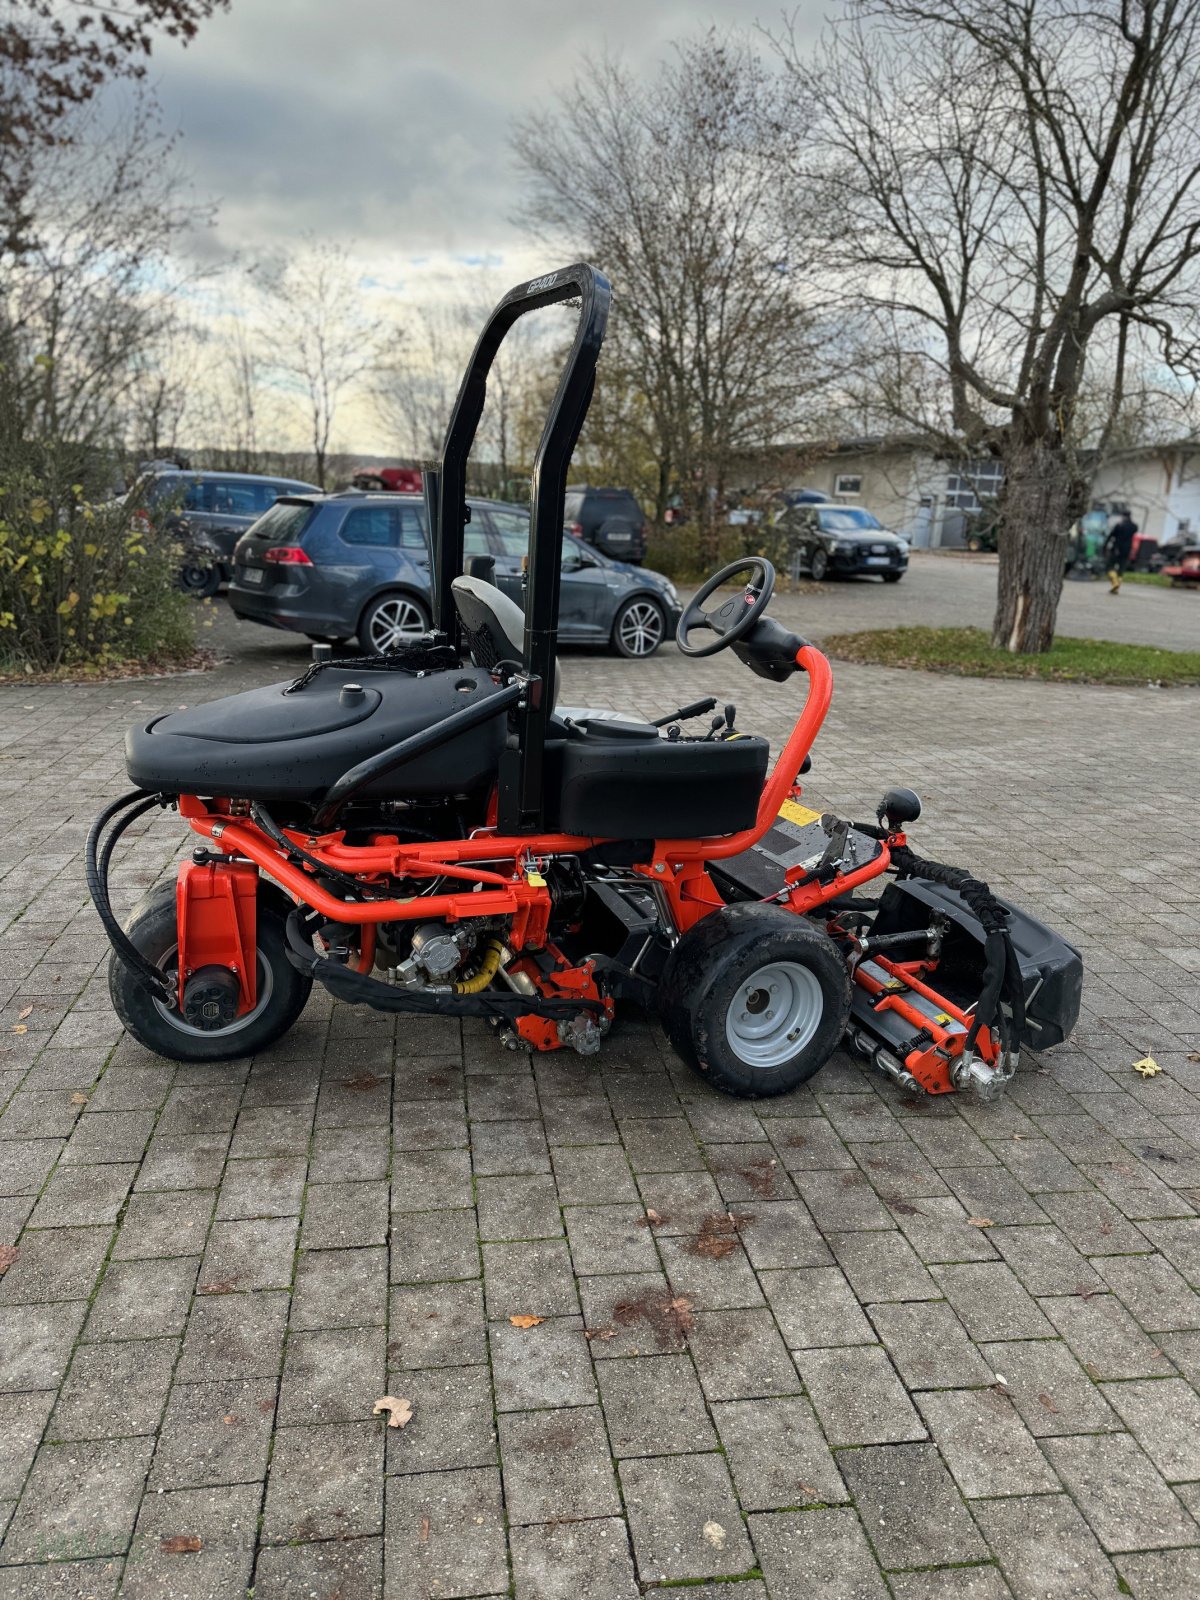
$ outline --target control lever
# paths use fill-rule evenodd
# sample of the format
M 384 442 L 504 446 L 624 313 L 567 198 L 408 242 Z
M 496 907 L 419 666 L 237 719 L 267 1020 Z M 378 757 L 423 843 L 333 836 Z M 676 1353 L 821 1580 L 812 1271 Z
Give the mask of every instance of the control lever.
M 707 697 L 702 700 L 687 706 L 654 721 L 653 726 L 662 727 L 674 722 L 690 719 L 704 714 L 713 710 L 717 704 L 715 697 Z
M 735 731 L 734 726 L 736 715 L 736 704 L 729 703 L 724 706 L 724 715 L 727 732 L 731 734 Z

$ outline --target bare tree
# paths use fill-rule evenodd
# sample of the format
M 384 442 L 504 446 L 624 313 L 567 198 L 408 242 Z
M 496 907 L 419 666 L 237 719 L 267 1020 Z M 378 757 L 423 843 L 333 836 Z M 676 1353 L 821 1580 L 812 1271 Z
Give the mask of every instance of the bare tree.
M 263 274 L 268 297 L 269 360 L 296 393 L 306 413 L 318 485 L 325 489 L 330 438 L 338 406 L 376 360 L 376 335 L 368 323 L 360 289 L 346 249 L 339 244 L 308 240 L 299 253 Z
M 795 434 L 811 382 L 811 321 L 798 295 L 791 222 L 762 134 L 784 115 L 778 84 L 746 41 L 710 35 L 682 46 L 653 83 L 642 82 L 612 58 L 591 62 L 549 114 L 527 118 L 518 128 L 514 144 L 528 182 L 527 223 L 561 251 L 586 255 L 610 275 L 615 286 L 610 359 L 643 397 L 657 465 L 654 501 L 660 520 L 675 483 L 700 519 L 706 551 L 715 548 L 717 522 L 731 461 Z
M 1011 651 L 1045 651 L 1052 642 L 1069 525 L 1087 504 L 1088 450 L 1103 450 L 1126 409 L 1126 378 L 1138 361 L 1191 370 L 1200 348 L 1196 262 L 1200 255 L 1200 7 L 1186 0 L 853 0 L 849 18 L 810 53 L 789 32 L 774 41 L 794 84 L 796 113 L 786 147 L 806 214 L 814 224 L 827 284 L 869 327 L 891 387 L 878 395 L 894 418 L 921 429 L 947 452 L 1000 457 L 1005 469 L 999 528 L 1001 564 L 992 642 Z M 1089 365 L 1110 375 L 1102 416 L 1085 404 Z

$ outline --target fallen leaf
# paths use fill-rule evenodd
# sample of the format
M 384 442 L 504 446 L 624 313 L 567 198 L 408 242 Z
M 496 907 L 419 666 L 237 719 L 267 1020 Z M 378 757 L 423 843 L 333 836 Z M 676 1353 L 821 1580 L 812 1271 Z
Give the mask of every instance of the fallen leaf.
M 189 1553 L 199 1553 L 202 1549 L 202 1539 L 196 1535 L 176 1535 L 161 1539 L 160 1547 L 163 1553 L 174 1555 Z
M 385 1395 L 376 1401 L 371 1415 L 377 1415 L 385 1411 L 389 1413 L 387 1427 L 392 1428 L 403 1428 L 411 1420 L 413 1413 L 412 1404 L 407 1398 Z
M 528 1329 L 541 1324 L 544 1319 L 540 1316 L 529 1314 L 511 1315 L 508 1320 L 516 1327 L 523 1329 Z
M 713 1547 L 719 1550 L 725 1547 L 727 1536 L 727 1530 L 718 1522 L 711 1520 L 705 1523 L 702 1530 L 705 1540 Z
M 585 1338 L 589 1340 L 598 1340 L 605 1341 L 616 1337 L 616 1328 L 607 1327 L 609 1328 L 589 1329 L 583 1329 Z
M 10 1245 L 0 1246 L 0 1277 L 5 1273 L 9 1267 L 13 1265 L 20 1255 L 19 1247 Z
M 241 1419 L 237 1414 L 229 1413 L 222 1416 L 222 1422 L 227 1425 L 238 1425 Z
M 236 1277 L 225 1280 L 211 1281 L 197 1285 L 197 1293 L 208 1295 L 222 1295 L 231 1293 L 235 1291 L 237 1281 Z
M 814 1486 L 801 1482 L 797 1481 L 796 1487 L 804 1494 L 811 1499 L 815 1499 L 819 1498 L 819 1490 Z
M 1039 1393 L 1037 1397 L 1039 1401 L 1046 1410 L 1053 1414 L 1057 1415 L 1059 1410 L 1049 1395 L 1045 1393 Z
M 983 1229 L 990 1228 L 995 1225 L 992 1219 L 984 1217 L 970 1217 L 967 1220 L 970 1225 Z
M 13 1027 L 12 1032 L 18 1035 L 23 1035 L 27 1033 L 28 1029 L 27 1025 L 19 1023 Z
M 70 1096 L 70 1104 L 77 1106 L 85 1106 L 88 1102 L 88 1097 L 81 1092 L 77 1091 Z
M 907 1201 L 900 1199 L 891 1199 L 886 1202 L 892 1211 L 904 1215 L 915 1215 L 922 1214 L 919 1207 Z
M 357 1092 L 369 1092 L 377 1087 L 386 1080 L 370 1072 L 365 1072 L 354 1077 L 342 1080 L 342 1087 Z
M 1088 1300 L 1103 1291 L 1097 1286 L 1083 1285 L 1077 1285 L 1072 1293 L 1084 1300 Z
M 669 1219 L 665 1218 L 655 1210 L 651 1208 L 647 1208 L 644 1216 L 637 1219 L 637 1225 L 643 1227 L 660 1225 Z
M 431 1524 L 429 1516 L 422 1516 L 420 1522 L 419 1541 L 424 1544 L 428 1542 Z
M 1187 1059 L 1189 1062 L 1200 1063 L 1200 1051 L 1195 1051 L 1188 1054 Z
M 1149 1078 L 1160 1073 L 1162 1069 L 1153 1057 L 1147 1056 L 1133 1063 L 1133 1070 L 1137 1071 L 1143 1078 Z
M 22 1009 L 18 1014 L 18 1020 L 22 1021 L 31 1015 L 34 1008 L 32 1004 L 29 1004 Z

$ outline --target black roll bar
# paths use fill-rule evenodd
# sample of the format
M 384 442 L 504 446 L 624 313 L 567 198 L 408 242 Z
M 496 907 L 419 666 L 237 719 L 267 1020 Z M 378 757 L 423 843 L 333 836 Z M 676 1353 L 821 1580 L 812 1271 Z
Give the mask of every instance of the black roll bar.
M 534 832 L 542 826 L 543 753 L 550 712 L 556 660 L 562 537 L 567 471 L 591 398 L 611 300 L 611 289 L 606 276 L 587 264 L 577 263 L 515 286 L 496 306 L 475 347 L 457 397 L 446 434 L 440 462 L 433 576 L 437 628 L 452 640 L 459 636 L 451 584 L 462 573 L 466 500 L 466 466 L 486 398 L 487 377 L 503 339 L 521 315 L 578 297 L 582 307 L 574 340 L 553 398 L 532 469 L 530 542 L 523 653 L 531 685 L 518 711 L 518 755 L 514 774 L 507 764 L 501 790 L 501 824 L 507 831 Z

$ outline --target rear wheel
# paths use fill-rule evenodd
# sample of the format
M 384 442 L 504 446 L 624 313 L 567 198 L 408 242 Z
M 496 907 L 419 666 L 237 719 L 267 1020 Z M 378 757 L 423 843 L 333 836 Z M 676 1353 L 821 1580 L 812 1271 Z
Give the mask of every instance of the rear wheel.
M 151 993 L 114 952 L 109 961 L 109 986 L 113 1005 L 123 1026 L 144 1048 L 169 1059 L 187 1061 L 222 1061 L 253 1055 L 283 1035 L 299 1017 L 311 991 L 312 980 L 298 972 L 288 961 L 283 909 L 260 891 L 257 909 L 257 1002 L 253 1010 L 224 1027 L 208 1029 L 190 1024 L 178 1011 Z M 171 977 L 177 973 L 178 936 L 174 882 L 152 893 L 138 908 L 124 930 L 142 954 Z
M 615 653 L 625 658 L 645 658 L 654 654 L 665 637 L 666 621 L 661 607 L 653 600 L 643 596 L 626 601 L 619 609 L 614 620 L 612 635 L 612 645 Z
M 810 561 L 810 573 L 813 581 L 820 583 L 826 576 L 828 571 L 828 558 L 824 549 L 818 546 L 811 552 Z
M 216 594 L 220 586 L 220 573 L 215 565 L 206 565 L 196 560 L 185 560 L 180 570 L 179 578 L 180 586 L 186 594 L 196 598 L 207 598 Z
M 394 592 L 380 596 L 369 604 L 364 613 L 359 630 L 359 641 L 363 647 L 375 653 L 383 653 L 410 644 L 430 630 L 430 615 L 424 605 L 410 594 Z
M 669 958 L 659 990 L 664 1029 L 677 1052 L 722 1092 L 745 1098 L 779 1095 L 807 1080 L 823 1066 L 842 1036 L 849 1010 L 850 981 L 842 956 L 826 934 L 796 915 L 773 906 L 739 903 L 708 915 L 681 938 Z

